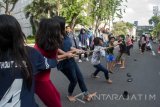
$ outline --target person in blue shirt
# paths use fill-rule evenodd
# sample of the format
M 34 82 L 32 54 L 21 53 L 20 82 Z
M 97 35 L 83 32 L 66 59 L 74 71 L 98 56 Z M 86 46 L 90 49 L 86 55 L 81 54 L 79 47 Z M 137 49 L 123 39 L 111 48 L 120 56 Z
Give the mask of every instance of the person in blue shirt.
M 79 67 L 74 58 L 70 58 L 59 62 L 58 67 L 59 70 L 67 77 L 70 82 L 69 86 L 68 87 L 68 94 L 67 98 L 68 96 L 69 101 L 73 102 L 77 100 L 76 99 L 73 95 L 73 92 L 78 82 L 80 88 L 82 92 L 83 94 L 84 92 L 84 99 L 88 101 L 91 101 L 92 97 L 96 95 L 96 93 L 94 93 L 90 94 L 87 88 L 82 74 Z M 70 38 L 65 33 L 65 19 L 62 17 L 56 16 L 52 19 L 55 20 L 60 23 L 61 29 L 62 30 L 61 33 L 63 34 L 64 38 L 63 42 L 62 47 L 61 46 L 62 51 L 66 52 L 79 53 L 80 50 L 72 47 L 72 43 Z
M 70 27 L 71 26 L 66 26 L 66 33 L 70 38 L 72 42 L 73 47 L 78 48 L 78 39 L 75 35 Z
M 38 106 L 35 101 L 34 96 L 34 88 L 35 84 L 34 75 L 39 74 L 37 73 L 42 72 L 47 69 L 53 68 L 57 66 L 57 60 L 54 60 L 48 59 L 42 56 L 39 52 L 32 48 L 25 45 L 25 36 L 22 31 L 20 25 L 16 19 L 12 16 L 8 15 L 0 15 L 0 54 L 0 103 L 0 107 L 38 107 Z

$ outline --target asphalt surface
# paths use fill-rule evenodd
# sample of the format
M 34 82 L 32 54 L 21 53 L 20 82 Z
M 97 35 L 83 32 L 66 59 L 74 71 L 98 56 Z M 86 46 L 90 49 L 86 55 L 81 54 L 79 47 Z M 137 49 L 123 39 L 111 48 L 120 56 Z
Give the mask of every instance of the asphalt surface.
M 142 56 L 136 44 L 133 50 L 131 50 L 131 56 L 127 57 L 126 66 L 127 64 L 126 69 L 122 70 L 121 68 L 120 70 L 118 64 L 115 68 L 114 74 L 110 74 L 110 78 L 111 78 L 113 82 L 114 83 L 110 85 L 106 83 L 104 76 L 102 72 L 98 73 L 101 78 L 97 79 L 94 79 L 90 77 L 91 73 L 93 73 L 95 69 L 94 68 L 91 64 L 92 63 L 88 62 L 79 63 L 80 68 L 84 76 L 85 81 L 90 92 L 97 92 L 97 96 L 95 97 L 94 98 L 92 102 L 85 102 L 78 101 L 78 100 L 74 103 L 69 102 L 66 97 L 67 95 L 67 89 L 69 82 L 65 76 L 59 71 L 55 69 L 53 69 L 51 75 L 51 79 L 52 81 L 59 91 L 61 95 L 61 98 L 63 107 L 160 107 L 160 54 L 157 53 L 157 45 L 153 45 L 156 56 L 152 56 L 152 52 L 145 52 Z M 45 107 L 45 106 L 36 95 L 36 100 L 39 106 L 41 107 Z M 129 94 L 128 99 L 124 99 L 122 95 L 126 90 Z M 78 84 L 74 92 L 74 95 L 81 93 L 80 88 L 79 90 Z M 103 58 L 101 62 L 105 65 L 106 63 Z M 82 100 L 82 95 L 78 99 Z M 131 82 L 126 81 L 130 78 Z

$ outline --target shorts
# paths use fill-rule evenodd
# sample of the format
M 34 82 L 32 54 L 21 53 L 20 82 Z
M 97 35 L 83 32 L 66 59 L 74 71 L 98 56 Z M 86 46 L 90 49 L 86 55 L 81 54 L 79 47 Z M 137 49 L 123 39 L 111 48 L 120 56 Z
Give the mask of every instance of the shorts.
M 110 54 L 111 55 L 106 55 L 106 61 L 108 62 L 112 62 L 116 60 L 115 56 Z
M 120 53 L 119 54 L 116 59 L 117 61 L 124 60 L 125 60 L 128 55 L 126 54 L 128 53 L 122 53 L 124 54 Z
M 125 53 L 123 53 L 121 57 L 122 60 L 125 60 L 128 55 Z

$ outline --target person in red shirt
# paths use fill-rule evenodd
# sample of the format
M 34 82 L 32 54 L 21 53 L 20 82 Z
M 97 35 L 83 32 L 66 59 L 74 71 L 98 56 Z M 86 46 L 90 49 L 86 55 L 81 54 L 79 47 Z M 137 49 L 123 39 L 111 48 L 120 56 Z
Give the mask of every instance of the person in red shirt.
M 127 34 L 126 39 L 127 51 L 127 53 L 130 57 L 130 49 L 132 48 L 133 44 L 132 40 L 129 34 L 128 36 Z
M 61 46 L 62 42 L 61 29 L 59 23 L 56 22 L 51 19 L 42 19 L 39 25 L 39 26 L 36 37 L 36 43 L 34 47 L 36 49 L 44 56 L 51 59 L 58 59 L 67 58 L 71 56 L 73 55 L 70 53 L 66 53 L 62 55 L 58 55 L 58 48 Z M 45 72 L 40 73 L 35 76 L 35 91 L 36 93 L 39 97 L 44 103 L 47 107 L 61 107 L 60 95 L 53 83 L 52 83 L 50 79 L 50 75 L 51 69 L 50 69 Z

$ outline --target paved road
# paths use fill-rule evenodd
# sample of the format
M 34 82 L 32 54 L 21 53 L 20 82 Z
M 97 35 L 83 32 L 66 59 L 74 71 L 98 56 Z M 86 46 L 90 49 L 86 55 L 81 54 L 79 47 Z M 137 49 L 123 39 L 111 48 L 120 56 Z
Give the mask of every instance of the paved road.
M 69 82 L 66 78 L 61 72 L 54 70 L 53 71 L 51 75 L 51 78 L 53 82 L 61 94 L 62 102 L 63 107 L 160 107 L 160 54 L 157 54 L 157 51 L 155 51 L 157 55 L 155 56 L 152 55 L 151 52 L 147 52 L 143 55 L 141 55 L 136 45 L 133 51 L 132 49 L 132 56 L 128 58 L 127 59 L 127 67 L 125 70 L 121 70 L 118 66 L 115 69 L 115 73 L 111 75 L 110 76 L 113 81 L 113 85 L 108 85 L 106 82 L 102 73 L 98 74 L 102 77 L 99 79 L 94 79 L 90 78 L 90 74 L 94 72 L 95 69 L 92 66 L 89 62 L 80 63 L 79 65 L 82 71 L 87 85 L 90 91 L 92 92 L 96 91 L 97 93 L 97 97 L 95 97 L 93 102 L 85 103 L 85 104 L 81 102 L 78 101 L 74 103 L 70 103 L 67 99 L 66 97 L 67 93 L 67 87 Z M 130 95 L 128 100 L 124 100 L 121 96 L 122 94 L 125 90 L 129 92 Z M 131 73 L 133 80 L 133 82 L 127 82 L 128 76 L 127 78 L 127 73 Z M 41 101 L 40 101 L 36 96 L 37 102 L 40 106 L 41 107 L 45 107 Z M 75 95 L 79 93 L 80 93 L 79 87 L 77 86 L 74 93 Z M 105 64 L 105 62 L 103 59 L 103 64 Z M 137 61 L 134 60 L 136 59 Z

